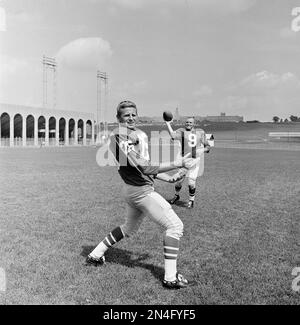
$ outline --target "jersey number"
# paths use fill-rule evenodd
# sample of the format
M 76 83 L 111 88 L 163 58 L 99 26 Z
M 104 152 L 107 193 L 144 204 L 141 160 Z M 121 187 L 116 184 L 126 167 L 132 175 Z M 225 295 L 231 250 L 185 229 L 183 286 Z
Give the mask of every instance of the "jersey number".
M 188 144 L 190 147 L 195 147 L 197 144 L 197 135 L 195 134 L 189 134 L 188 139 L 189 139 Z
M 120 141 L 120 147 L 122 150 L 126 155 L 131 151 L 134 149 L 134 145 L 129 143 L 129 141 Z

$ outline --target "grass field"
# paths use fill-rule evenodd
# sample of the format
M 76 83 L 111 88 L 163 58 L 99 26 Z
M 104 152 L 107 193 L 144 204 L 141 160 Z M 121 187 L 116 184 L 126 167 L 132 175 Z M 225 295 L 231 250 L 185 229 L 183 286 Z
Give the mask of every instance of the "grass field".
M 181 250 L 178 263 L 180 271 L 187 277 L 196 281 L 197 285 L 178 291 L 169 291 L 160 286 L 163 273 L 162 230 L 146 219 L 136 236 L 121 242 L 107 254 L 107 265 L 102 268 L 84 267 L 85 257 L 112 228 L 124 221 L 125 205 L 121 197 L 121 180 L 113 167 L 99 168 L 96 163 L 96 148 L 44 148 L 40 149 L 0 149 L 0 267 L 5 270 L 7 281 L 6 292 L 0 292 L 0 304 L 98 304 L 102 305 L 133 304 L 199 305 L 204 304 L 300 304 L 300 294 L 292 290 L 292 269 L 300 265 L 299 174 L 300 166 L 299 151 L 231 149 L 215 148 L 212 153 L 206 156 L 204 176 L 199 179 L 195 207 L 192 211 L 180 206 L 173 207 L 185 224 L 185 234 L 181 241 Z M 169 199 L 173 194 L 173 185 L 157 182 L 157 191 Z M 182 193 L 183 200 L 187 200 L 187 186 Z

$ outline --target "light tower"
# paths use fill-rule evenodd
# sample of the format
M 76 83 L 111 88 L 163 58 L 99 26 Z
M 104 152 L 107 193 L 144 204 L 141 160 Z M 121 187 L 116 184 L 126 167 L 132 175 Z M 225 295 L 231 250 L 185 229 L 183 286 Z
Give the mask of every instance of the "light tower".
M 108 93 L 108 77 L 106 72 L 102 72 L 98 70 L 97 73 L 97 111 L 96 132 L 97 137 L 95 142 L 99 143 L 106 139 L 108 135 L 107 117 L 106 115 L 107 111 Z M 103 122 L 103 133 L 101 136 L 101 119 Z M 102 96 L 102 90 L 104 87 L 104 96 Z M 101 137 L 104 136 L 104 139 Z
M 180 119 L 179 110 L 178 106 L 176 109 L 175 116 L 175 120 L 179 121 Z
M 52 108 L 54 109 L 56 108 L 57 92 L 57 86 L 56 82 L 57 78 L 57 64 L 55 58 L 51 58 L 44 55 L 42 63 L 43 63 L 43 108 L 46 108 L 48 103 L 48 71 L 52 71 L 53 80 L 52 89 Z

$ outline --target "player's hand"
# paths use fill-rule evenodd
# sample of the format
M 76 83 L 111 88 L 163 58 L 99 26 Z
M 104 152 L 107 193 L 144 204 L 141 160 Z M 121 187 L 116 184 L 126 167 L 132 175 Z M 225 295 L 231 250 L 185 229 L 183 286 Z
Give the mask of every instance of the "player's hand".
M 183 167 L 188 168 L 186 169 L 191 169 L 193 167 L 199 162 L 200 158 L 201 157 L 196 157 L 198 158 L 189 158 L 184 161 L 184 163 Z
M 178 181 L 182 180 L 185 176 L 187 172 L 187 169 L 185 168 L 180 168 L 177 173 L 175 173 L 172 177 L 169 182 L 172 183 L 178 182 Z
M 177 158 L 178 159 L 174 161 L 174 165 L 179 168 L 184 167 L 185 167 L 185 164 L 191 160 L 193 159 L 191 158 L 187 158 L 192 154 L 190 153 L 186 154 L 185 156 Z
M 202 147 L 197 149 L 196 151 L 196 155 L 198 158 L 201 154 L 205 153 L 209 153 L 210 151 L 210 146 L 205 146 L 207 147 Z
M 205 152 L 205 148 L 203 147 L 201 147 L 197 149 L 196 152 L 196 156 L 198 157 Z
M 204 149 L 204 150 L 205 153 L 209 153 L 210 151 L 211 146 L 210 148 L 210 146 L 206 146 Z
M 179 181 L 183 179 L 185 176 L 187 172 L 187 169 L 185 168 L 180 168 L 174 175 L 170 175 L 166 173 L 161 173 L 157 174 L 155 178 L 162 181 L 170 183 L 174 183 Z
M 182 166 L 185 168 L 190 169 L 195 165 L 197 164 L 200 159 L 201 158 L 189 158 L 190 154 L 189 152 L 188 154 L 183 157 L 183 161 Z

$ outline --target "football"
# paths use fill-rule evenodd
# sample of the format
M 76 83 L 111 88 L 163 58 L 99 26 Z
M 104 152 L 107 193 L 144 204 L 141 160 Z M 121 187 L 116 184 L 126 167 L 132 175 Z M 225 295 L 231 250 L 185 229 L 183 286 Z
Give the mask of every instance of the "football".
M 173 117 L 173 114 L 169 111 L 164 111 L 163 114 L 163 119 L 168 122 L 172 121 Z

